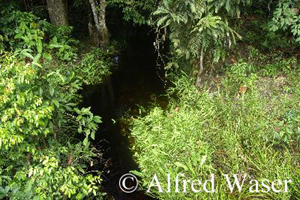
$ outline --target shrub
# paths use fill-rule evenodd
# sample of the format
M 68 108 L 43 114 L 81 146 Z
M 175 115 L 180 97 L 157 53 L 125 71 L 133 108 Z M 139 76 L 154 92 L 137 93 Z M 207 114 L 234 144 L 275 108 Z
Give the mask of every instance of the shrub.
M 106 78 L 111 74 L 111 70 L 113 66 L 113 62 L 112 57 L 116 52 L 113 47 L 112 47 L 105 49 L 97 48 L 93 48 L 88 52 L 82 55 L 82 58 L 79 64 L 75 66 L 75 70 L 79 77 L 83 82 L 84 83 L 88 85 L 95 85 L 104 82 L 105 78 Z
M 1 5 L 5 8 L 0 12 L 0 50 L 14 51 L 15 54 L 20 56 L 24 58 L 28 57 L 28 53 L 35 55 L 37 54 L 38 59 L 42 57 L 51 60 L 52 57 L 51 54 L 55 54 L 57 58 L 64 61 L 68 61 L 76 59 L 77 55 L 76 50 L 77 52 L 76 45 L 79 42 L 70 38 L 70 34 L 73 28 L 69 27 L 61 27 L 57 28 L 52 25 L 45 20 L 40 19 L 31 13 L 24 12 L 17 10 L 11 5 Z
M 79 199 L 99 194 L 98 185 L 101 177 L 88 174 L 87 169 L 94 153 L 89 145 L 89 140 L 95 138 L 95 133 L 97 129 L 97 124 L 101 122 L 100 118 L 92 114 L 88 108 L 77 109 L 78 97 L 77 92 L 81 87 L 79 81 L 75 79 L 72 75 L 64 76 L 57 71 L 49 72 L 34 64 L 15 61 L 16 58 L 7 53 L 1 55 L 0 62 L 0 136 L 0 148 L 1 152 L 0 165 L 0 194 L 1 198 L 8 197 L 14 199 L 54 199 L 75 198 Z M 82 133 L 85 138 L 82 142 L 77 139 Z

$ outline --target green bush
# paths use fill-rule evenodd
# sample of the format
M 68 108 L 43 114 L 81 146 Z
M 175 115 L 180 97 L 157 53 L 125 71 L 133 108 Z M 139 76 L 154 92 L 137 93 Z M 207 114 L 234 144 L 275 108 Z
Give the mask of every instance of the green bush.
M 275 32 L 280 30 L 293 35 L 295 41 L 298 43 L 300 42 L 300 26 L 299 21 L 300 23 L 299 10 L 299 2 L 294 0 L 285 0 L 279 2 L 273 14 L 273 18 L 272 19 L 269 23 L 269 30 Z
M 251 198 L 282 199 L 299 198 L 299 170 L 297 166 L 300 159 L 299 153 L 300 149 L 299 115 L 300 107 L 298 101 L 300 93 L 299 89 L 299 71 L 294 71 L 272 78 L 259 76 L 247 72 L 252 68 L 250 64 L 244 63 L 239 63 L 227 71 L 227 75 L 221 77 L 221 81 L 217 82 L 213 90 L 197 89 L 187 77 L 180 78 L 169 92 L 170 96 L 176 94 L 177 98 L 170 98 L 170 104 L 168 109 L 164 110 L 158 107 L 153 108 L 146 116 L 133 121 L 132 136 L 135 141 L 133 147 L 135 158 L 141 170 L 137 174 L 142 178 L 145 191 L 149 188 L 151 181 L 156 173 L 164 193 L 158 192 L 158 187 L 152 187 L 150 195 L 154 195 L 160 199 L 247 199 Z M 185 194 L 181 181 L 179 193 L 175 193 L 174 178 L 180 173 L 185 174 L 178 180 L 206 180 L 211 178 L 211 174 L 215 174 L 215 183 L 216 193 L 208 193 L 203 191 L 199 193 L 193 193 L 189 185 Z M 271 181 L 278 179 L 294 181 L 290 185 L 288 193 L 263 192 L 255 193 L 249 192 L 250 184 L 250 179 L 262 180 L 267 179 Z M 244 173 L 249 174 L 241 191 L 236 190 L 231 193 L 224 178 L 225 173 L 231 175 L 236 174 L 239 178 L 243 177 Z M 169 172 L 172 180 L 171 193 L 167 193 L 167 176 Z
M 28 54 L 37 55 L 37 60 L 42 57 L 51 60 L 52 58 L 52 54 L 56 56 L 59 60 L 70 61 L 76 59 L 77 55 L 77 50 L 76 46 L 78 42 L 77 40 L 71 39 L 70 35 L 72 30 L 72 27 L 61 27 L 57 28 L 52 25 L 45 20 L 40 19 L 31 13 L 16 10 L 13 6 L 9 5 L 3 5 L 4 9 L 0 13 L 0 50 L 14 51 L 14 53 L 22 58 L 28 57 Z
M 100 197 L 99 188 L 100 177 L 94 175 L 88 174 L 87 169 L 92 158 L 95 154 L 89 144 L 90 139 L 94 139 L 98 124 L 101 122 L 100 117 L 92 115 L 88 108 L 77 109 L 78 97 L 77 93 L 81 86 L 80 82 L 74 78 L 71 71 L 68 76 L 64 76 L 57 71 L 53 71 L 49 72 L 38 65 L 22 62 L 14 61 L 17 59 L 8 53 L 1 54 L 0 61 L 0 148 L 1 155 L 0 162 L 0 198 L 23 199 L 63 199 L 67 198 L 76 199 L 97 195 Z M 82 142 L 77 139 L 82 134 L 85 138 Z
M 109 48 L 105 49 L 97 48 L 93 48 L 88 52 L 82 55 L 82 58 L 80 62 L 75 68 L 76 74 L 78 74 L 78 76 L 83 82 L 84 83 L 88 85 L 94 85 L 102 83 L 111 73 L 111 72 L 113 65 L 112 56 L 116 54 L 117 53 L 113 46 Z

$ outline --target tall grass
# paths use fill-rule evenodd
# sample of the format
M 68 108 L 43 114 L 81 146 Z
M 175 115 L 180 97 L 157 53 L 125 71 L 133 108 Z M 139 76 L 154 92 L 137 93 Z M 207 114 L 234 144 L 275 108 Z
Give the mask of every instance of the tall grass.
M 134 120 L 131 133 L 135 141 L 133 148 L 135 152 L 135 158 L 141 169 L 138 175 L 142 178 L 144 190 L 148 189 L 155 173 L 164 192 L 158 192 L 158 187 L 152 187 L 149 194 L 162 199 L 300 199 L 300 193 L 300 101 L 300 76 L 298 71 L 282 69 L 271 76 L 262 76 L 263 68 L 255 71 L 248 63 L 238 63 L 227 70 L 225 75 L 214 85 L 214 89 L 208 90 L 208 86 L 200 90 L 196 88 L 187 77 L 182 77 L 175 82 L 175 87 L 170 89 L 169 94 L 176 94 L 178 98 L 170 98 L 170 106 L 165 110 L 159 107 L 153 107 L 145 117 Z M 182 189 L 176 194 L 174 182 L 175 176 L 180 173 L 185 175 L 179 179 L 200 180 L 206 180 L 211 178 L 211 174 L 215 175 L 216 193 L 205 192 L 193 193 L 189 185 L 185 194 Z M 249 191 L 251 179 L 262 180 L 267 179 L 271 181 L 279 179 L 293 181 L 288 188 L 288 192 L 277 193 L 273 191 L 263 192 L 260 184 L 258 193 Z M 248 174 L 243 187 L 242 191 L 230 191 L 227 183 L 224 179 L 224 174 L 237 174 L 240 180 L 246 172 Z M 166 192 L 168 186 L 167 177 L 168 173 L 172 179 L 171 193 Z

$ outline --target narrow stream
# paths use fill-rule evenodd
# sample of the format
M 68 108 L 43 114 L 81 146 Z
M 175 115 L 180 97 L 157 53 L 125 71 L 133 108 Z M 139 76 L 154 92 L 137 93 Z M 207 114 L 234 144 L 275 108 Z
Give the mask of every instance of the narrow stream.
M 156 65 L 156 55 L 153 45 L 154 37 L 150 34 L 146 34 L 142 31 L 138 31 L 134 38 L 130 43 L 130 47 L 128 47 L 120 57 L 119 69 L 115 71 L 105 85 L 99 86 L 95 86 L 85 89 L 85 106 L 91 106 L 93 113 L 102 116 L 103 123 L 99 129 L 96 139 L 97 143 L 97 147 L 103 154 L 103 159 L 99 160 L 97 168 L 103 172 L 103 185 L 107 193 L 114 199 L 126 200 L 127 199 L 133 200 L 152 199 L 140 191 L 130 194 L 123 193 L 119 188 L 119 178 L 124 174 L 132 170 L 138 170 L 138 167 L 133 158 L 133 154 L 130 150 L 130 143 L 128 137 L 128 127 L 125 127 L 119 120 L 123 117 L 128 118 L 138 114 L 138 105 L 146 107 L 155 102 L 162 105 L 167 103 L 166 99 L 162 96 L 165 92 L 164 84 L 159 75 L 163 73 Z

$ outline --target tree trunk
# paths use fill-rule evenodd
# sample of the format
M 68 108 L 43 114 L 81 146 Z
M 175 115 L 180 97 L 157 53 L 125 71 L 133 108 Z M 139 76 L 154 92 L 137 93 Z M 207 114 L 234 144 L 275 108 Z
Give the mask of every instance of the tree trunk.
M 69 25 L 68 21 L 67 6 L 67 0 L 47 0 L 47 4 L 50 20 L 53 25 L 58 26 L 67 26 Z
M 204 46 L 201 47 L 200 57 L 199 64 L 199 68 L 196 82 L 196 86 L 198 87 L 202 87 L 201 80 L 202 75 L 203 71 L 204 66 L 203 68 L 204 62 L 203 63 L 204 53 Z
M 108 30 L 106 24 L 106 20 L 105 16 L 106 12 L 106 0 L 100 0 L 99 18 L 100 32 L 100 37 L 102 45 L 107 46 L 109 41 L 109 37 Z
M 97 32 L 97 34 L 93 33 L 90 35 L 95 38 L 94 41 L 98 41 L 96 43 L 97 46 L 107 46 L 109 42 L 109 38 L 108 29 L 107 29 L 105 16 L 106 12 L 106 0 L 100 0 L 99 2 L 94 0 L 89 0 L 91 7 L 92 12 L 94 20 L 94 22 Z M 98 5 L 98 10 L 97 8 Z

